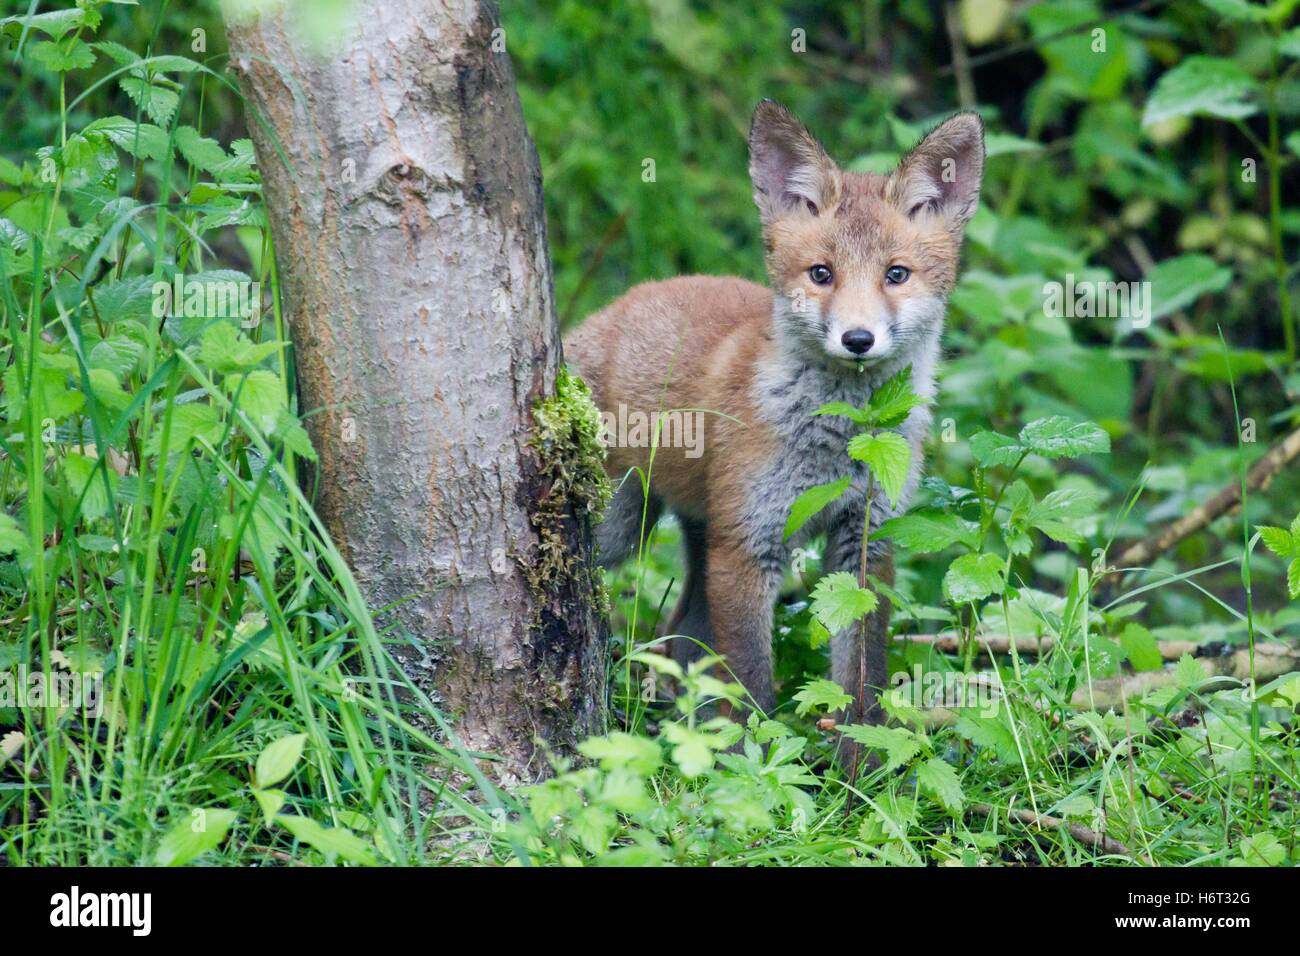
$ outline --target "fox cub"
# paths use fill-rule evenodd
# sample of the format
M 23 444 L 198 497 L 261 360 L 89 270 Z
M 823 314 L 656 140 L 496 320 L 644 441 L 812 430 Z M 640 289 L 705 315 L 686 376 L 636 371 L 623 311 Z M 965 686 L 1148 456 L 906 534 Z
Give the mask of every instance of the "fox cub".
M 564 341 L 565 359 L 585 378 L 605 419 L 630 409 L 650 418 L 675 409 L 703 413 L 703 449 L 691 455 L 660 440 L 650 470 L 651 441 L 612 442 L 606 467 L 619 488 L 597 533 L 601 562 L 616 565 L 638 545 L 644 504 L 649 527 L 667 507 L 682 526 L 687 570 L 679 600 L 664 633 L 695 638 L 673 640 L 673 655 L 683 661 L 698 654 L 698 641 L 724 656 L 727 665 L 764 711 L 773 708 L 771 636 L 774 603 L 793 547 L 820 533 L 826 535 L 825 570 L 858 571 L 867 483 L 866 467 L 847 458 L 849 419 L 811 414 L 826 401 L 865 402 L 875 387 L 909 364 L 917 394 L 932 397 L 947 298 L 956 278 L 964 226 L 977 208 L 984 161 L 983 125 L 975 113 L 959 113 L 930 132 L 889 176 L 842 171 L 789 110 L 765 100 L 755 110 L 749 141 L 749 172 L 761 221 L 770 289 L 732 277 L 690 276 L 639 285 L 586 321 Z M 889 605 L 883 598 L 868 625 L 868 647 L 859 649 L 857 628 L 832 636 L 832 678 L 856 698 L 852 720 L 879 720 L 878 690 L 885 684 Z M 788 542 L 782 533 L 793 500 L 812 485 L 833 481 L 852 466 L 859 495 L 845 494 Z M 931 412 L 918 406 L 899 429 L 913 447 L 913 461 L 900 509 L 917 486 Z M 886 544 L 872 542 L 870 573 L 892 584 L 892 560 Z M 894 514 L 878 491 L 872 504 L 872 527 Z M 649 501 L 644 498 L 633 468 L 650 469 Z

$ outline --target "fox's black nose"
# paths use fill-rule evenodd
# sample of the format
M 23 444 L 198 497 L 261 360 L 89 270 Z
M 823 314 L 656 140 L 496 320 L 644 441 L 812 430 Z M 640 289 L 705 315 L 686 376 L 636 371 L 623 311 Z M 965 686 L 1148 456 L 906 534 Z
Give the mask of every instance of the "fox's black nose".
M 843 333 L 841 341 L 845 348 L 857 355 L 862 355 L 868 352 L 874 343 L 874 334 L 866 329 L 853 329 Z

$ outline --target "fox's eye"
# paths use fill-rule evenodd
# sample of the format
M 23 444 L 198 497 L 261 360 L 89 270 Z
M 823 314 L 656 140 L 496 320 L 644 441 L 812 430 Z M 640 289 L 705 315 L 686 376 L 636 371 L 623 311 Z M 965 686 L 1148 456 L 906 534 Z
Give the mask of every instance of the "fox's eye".
M 912 272 L 909 269 L 900 265 L 894 265 L 887 270 L 885 276 L 887 283 L 896 285 L 906 282 Z
M 832 280 L 833 274 L 830 268 L 823 264 L 815 264 L 809 270 L 809 275 L 813 282 L 819 285 L 828 285 Z

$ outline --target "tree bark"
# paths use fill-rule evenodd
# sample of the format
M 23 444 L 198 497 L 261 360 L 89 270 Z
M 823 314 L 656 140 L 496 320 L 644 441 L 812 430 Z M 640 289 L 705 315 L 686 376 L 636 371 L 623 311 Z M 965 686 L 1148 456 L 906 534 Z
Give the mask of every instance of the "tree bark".
M 301 400 L 319 458 L 321 513 L 374 609 L 404 600 L 391 614 L 415 640 L 401 658 L 407 673 L 453 716 L 463 745 L 502 756 L 499 776 L 506 784 L 543 777 L 550 771 L 537 740 L 562 753 L 603 724 L 606 626 L 592 583 L 588 509 L 582 501 L 557 503 L 551 493 L 555 472 L 536 450 L 533 407 L 554 392 L 560 358 L 537 155 L 526 131 L 495 6 L 484 3 L 434 4 L 412 0 L 358 0 L 324 47 L 306 36 L 293 0 L 254 19 L 229 17 L 230 60 L 245 96 L 291 331 Z M 553 550 L 567 548 L 569 575 L 556 575 Z M 549 502 L 550 526 L 539 530 L 541 504 Z

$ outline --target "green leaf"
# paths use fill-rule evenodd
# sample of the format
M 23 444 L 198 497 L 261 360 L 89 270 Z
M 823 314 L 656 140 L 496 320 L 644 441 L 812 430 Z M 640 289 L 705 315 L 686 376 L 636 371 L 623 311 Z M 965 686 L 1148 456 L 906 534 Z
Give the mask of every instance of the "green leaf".
M 1290 563 L 1287 570 L 1288 592 L 1289 597 L 1294 600 L 1300 598 L 1300 557 Z
M 1143 127 L 1181 116 L 1209 116 L 1227 119 L 1241 119 L 1256 112 L 1257 106 L 1250 100 L 1257 91 L 1256 82 L 1235 62 L 1226 58 L 1198 55 L 1189 57 L 1161 77 L 1149 99 L 1142 120 Z
M 1156 639 L 1146 628 L 1135 622 L 1129 622 L 1119 636 L 1119 642 L 1124 654 L 1137 672 L 1160 670 L 1163 666 L 1163 659 Z
M 33 45 L 30 50 L 30 55 L 33 60 L 51 71 L 62 72 L 88 68 L 94 65 L 96 57 L 92 48 L 78 38 L 69 38 L 64 40 L 54 41 L 41 41 Z
M 211 404 L 192 402 L 172 407 L 170 411 L 172 420 L 169 447 L 170 453 L 177 453 L 185 450 L 191 440 L 201 438 L 214 445 L 220 440 L 223 428 L 216 409 Z M 144 451 L 148 455 L 158 455 L 161 451 L 164 428 L 160 422 L 151 432 Z
M 178 126 L 173 137 L 181 154 L 188 163 L 205 172 L 214 173 L 230 162 L 230 158 L 220 144 L 215 140 L 203 137 L 195 128 L 188 126 Z
M 286 794 L 280 789 L 269 789 L 253 788 L 252 792 L 263 812 L 264 820 L 268 825 L 274 822 L 273 818 L 280 812 L 286 801 Z
M 1270 526 L 1257 526 L 1262 540 L 1268 550 L 1280 557 L 1289 558 L 1300 556 L 1300 549 L 1291 532 L 1286 529 Z
M 866 463 L 878 483 L 889 499 L 891 506 L 896 506 L 907 478 L 911 463 L 911 447 L 905 438 L 894 432 L 885 431 L 872 434 L 858 434 L 849 441 L 847 449 L 850 457 Z
M 1011 764 L 1017 764 L 1020 759 L 1014 736 L 1005 722 L 995 715 L 991 716 L 985 715 L 972 708 L 963 708 L 954 729 L 965 739 L 976 745 L 993 751 L 999 760 Z
M 1300 25 L 1283 34 L 1277 40 L 1277 50 L 1280 55 L 1296 58 L 1300 58 Z
M 27 534 L 21 528 L 14 517 L 4 512 L 0 512 L 0 555 L 11 554 L 26 555 L 30 550 L 30 540 Z
M 1254 3 L 1247 0 L 1200 0 L 1203 5 L 1223 17 L 1241 22 L 1264 23 L 1276 18 L 1278 9 L 1283 7 L 1283 3 L 1266 4 Z
M 1207 255 L 1191 254 L 1164 260 L 1151 269 L 1146 278 L 1150 283 L 1150 320 L 1154 321 L 1173 313 L 1193 306 L 1203 295 L 1223 291 L 1232 282 L 1233 274 L 1230 268 L 1220 266 Z
M 127 75 L 119 78 L 119 86 L 137 106 L 141 107 L 149 117 L 162 126 L 169 124 L 176 111 L 179 101 L 179 95 L 177 91 L 164 83 L 149 80 L 136 76 Z
M 835 481 L 811 487 L 798 496 L 791 507 L 784 531 L 784 537 L 788 539 L 808 522 L 815 515 L 841 496 L 848 489 L 851 479 L 849 475 Z
M 937 798 L 942 805 L 953 814 L 960 812 L 964 804 L 964 796 L 958 775 L 955 769 L 940 757 L 936 756 L 931 758 L 917 768 L 917 781 L 921 789 Z
M 962 543 L 974 549 L 978 542 L 979 525 L 948 512 L 933 510 L 923 510 L 888 520 L 872 535 L 873 539 L 891 538 L 898 546 L 919 554 L 938 552 L 956 543 Z
M 670 723 L 661 727 L 661 733 L 673 746 L 670 755 L 684 777 L 693 778 L 711 769 L 714 763 L 713 739 L 708 735 L 689 728 L 680 723 Z
M 97 134 L 105 137 L 120 149 L 137 158 L 161 160 L 165 158 L 169 149 L 167 133 L 156 125 L 145 123 L 139 123 L 121 116 L 114 116 L 95 120 L 82 130 L 83 135 Z
M 1025 519 L 1027 525 L 1041 531 L 1053 540 L 1073 544 L 1082 540 L 1082 535 L 1064 521 L 1094 514 L 1101 500 L 1101 494 L 1090 489 L 1074 488 L 1061 488 L 1052 491 L 1040 501 L 1032 504 L 1028 507 Z
M 793 698 L 797 702 L 796 715 L 802 716 L 817 710 L 829 713 L 840 710 L 853 702 L 853 696 L 847 693 L 835 682 L 824 679 L 815 679 L 804 683 Z
M 93 29 L 98 26 L 102 15 L 97 11 L 69 8 L 28 16 L 24 14 L 6 17 L 0 21 L 0 32 L 15 39 L 21 36 L 24 31 L 37 31 L 56 39 L 65 35 L 78 27 L 87 26 Z
M 859 586 L 857 579 L 850 573 L 841 571 L 825 575 L 819 579 L 811 594 L 811 610 L 814 617 L 832 634 L 854 623 L 877 607 L 878 601 L 874 593 Z
M 1031 422 L 1022 429 L 1019 436 L 1019 443 L 1032 452 L 1046 458 L 1075 457 L 1086 454 L 1110 452 L 1110 442 L 1108 434 L 1093 422 L 1074 422 L 1062 416 L 1052 416 Z
M 1025 452 L 1024 448 L 1014 439 L 996 432 L 988 431 L 981 431 L 970 437 L 969 443 L 972 454 L 979 465 L 984 468 L 999 466 L 1014 466 Z
M 949 567 L 943 579 L 943 590 L 948 601 L 954 604 L 963 604 L 975 602 L 1002 591 L 1004 587 L 1004 564 L 1001 558 L 993 554 L 966 554 L 956 559 Z
M 911 380 L 912 369 L 909 365 L 876 388 L 869 400 L 868 406 L 872 426 L 883 428 L 892 428 L 901 424 L 913 408 L 927 404 L 927 400 L 920 397 L 912 391 Z
M 1175 666 L 1174 671 L 1175 681 L 1178 687 L 1185 689 L 1193 687 L 1201 683 L 1206 677 L 1205 671 L 1197 660 L 1190 653 L 1184 653 Z
M 213 324 L 204 330 L 195 357 L 199 363 L 215 371 L 225 373 L 253 368 L 283 347 L 283 343 L 273 341 L 255 344 L 244 335 L 232 323 L 223 321 Z
M 257 786 L 263 788 L 273 786 L 288 777 L 302 756 L 307 736 L 304 732 L 283 737 L 268 745 L 258 757 L 255 771 Z
M 811 414 L 818 416 L 822 415 L 829 416 L 847 417 L 860 425 L 867 425 L 870 419 L 867 413 L 849 403 L 841 401 L 836 401 L 823 404 Z
M 642 775 L 652 774 L 662 763 L 661 749 L 655 741 L 620 731 L 615 731 L 605 736 L 589 738 L 578 745 L 579 752 L 591 759 L 599 761 L 601 768 L 608 771 L 620 768 L 629 768 Z
M 342 828 L 328 828 L 307 817 L 291 814 L 280 814 L 275 817 L 275 822 L 289 830 L 299 840 L 330 856 L 336 856 L 350 862 L 366 865 L 376 865 L 376 860 L 368 843 L 350 831 Z
M 885 771 L 892 771 L 902 767 L 921 751 L 921 743 L 913 732 L 903 728 L 894 728 L 877 725 L 860 725 L 846 724 L 838 728 L 844 736 L 866 747 L 884 751 L 886 755 Z
M 81 499 L 80 516 L 84 521 L 92 521 L 106 515 L 109 509 L 109 499 L 108 492 L 105 488 L 104 475 L 96 473 L 97 463 L 95 459 L 76 453 L 68 453 L 63 457 L 62 468 L 68 492 L 74 502 Z M 108 474 L 110 485 L 116 485 L 117 474 L 109 469 Z
M 229 828 L 238 817 L 234 810 L 219 809 L 200 809 L 184 815 L 161 839 L 155 857 L 156 865 L 168 867 L 186 865 L 203 853 L 216 848 L 224 838 Z
M 310 461 L 316 461 L 317 457 L 307 432 L 297 418 L 287 407 L 283 407 L 280 411 L 271 437 L 282 441 L 286 450 L 303 458 Z

